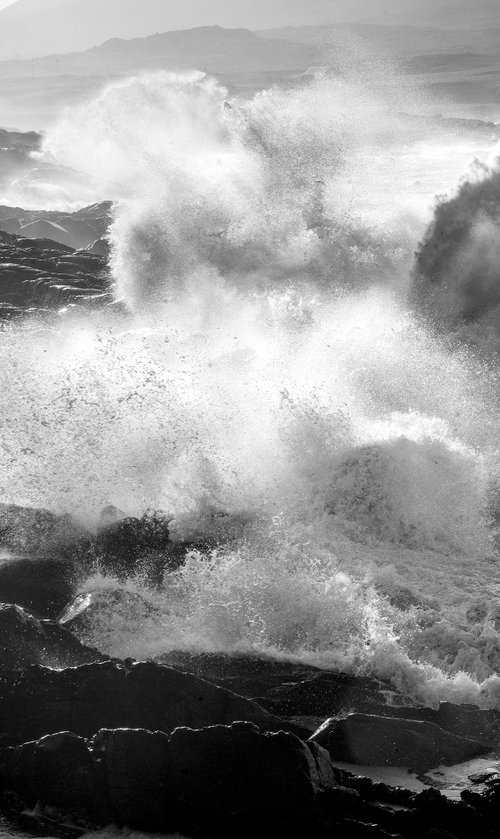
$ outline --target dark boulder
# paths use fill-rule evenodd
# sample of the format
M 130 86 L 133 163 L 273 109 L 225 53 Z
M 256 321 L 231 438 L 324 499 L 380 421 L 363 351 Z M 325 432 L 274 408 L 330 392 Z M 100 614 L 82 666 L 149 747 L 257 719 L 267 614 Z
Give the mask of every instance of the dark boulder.
M 311 733 L 318 728 L 317 718 L 341 716 L 354 711 L 381 717 L 394 717 L 431 722 L 443 729 L 459 736 L 481 741 L 489 747 L 492 742 L 500 742 L 500 713 L 494 709 L 484 710 L 471 705 L 460 705 L 444 702 L 436 709 L 417 704 L 407 705 L 407 699 L 390 684 L 366 677 L 325 671 L 303 663 L 280 661 L 266 657 L 212 653 L 194 654 L 174 651 L 161 656 L 162 663 L 194 674 L 253 699 L 270 712 L 282 717 L 300 717 L 305 725 L 313 725 Z
M 89 547 L 103 569 L 125 577 L 138 570 L 142 561 L 144 568 L 156 582 L 160 580 L 166 567 L 177 566 L 181 563 L 173 558 L 173 549 L 170 541 L 169 518 L 160 512 L 147 512 L 141 518 L 127 517 L 110 523 L 99 530 Z
M 495 783 L 482 793 L 465 791 L 461 801 L 452 801 L 431 787 L 418 795 L 408 790 L 394 788 L 333 768 L 328 753 L 315 744 L 304 743 L 288 732 L 263 733 L 252 724 L 239 722 L 229 726 L 215 726 L 198 730 L 176 728 L 171 735 L 141 729 L 99 730 L 92 741 L 64 732 L 16 747 L 0 749 L 0 805 L 3 812 L 24 825 L 26 808 L 31 810 L 29 830 L 35 835 L 75 836 L 78 824 L 81 831 L 114 821 L 119 827 L 216 839 L 284 836 L 294 839 L 305 836 L 380 839 L 477 839 L 497 839 L 500 813 L 500 784 Z
M 118 825 L 150 831 L 168 829 L 169 825 L 169 812 L 173 810 L 171 784 L 169 736 L 159 731 L 153 732 L 141 729 L 101 730 L 94 739 L 94 753 L 99 759 L 107 792 L 109 806 Z
M 313 736 L 313 740 L 327 749 L 334 760 L 361 765 L 377 765 L 406 766 L 420 772 L 442 765 L 452 765 L 464 762 L 485 753 L 488 749 L 483 743 L 453 734 L 442 729 L 434 723 L 429 722 L 388 717 L 380 717 L 357 713 L 348 715 L 345 719 L 328 719 Z
M 91 737 L 102 728 L 145 728 L 169 733 L 178 726 L 189 726 L 195 728 L 244 720 L 254 723 L 264 730 L 279 730 L 285 728 L 302 731 L 269 714 L 253 702 L 195 677 L 154 663 L 119 663 L 108 661 L 60 671 L 39 667 L 31 667 L 20 673 L 0 672 L 0 733 L 7 745 L 20 743 L 63 730 L 71 731 L 83 737 Z
M 320 775 L 310 749 L 291 733 L 262 734 L 255 725 L 238 722 L 229 727 L 217 726 L 196 730 L 185 728 L 176 729 L 169 738 L 162 734 L 134 731 L 103 731 L 95 738 L 95 747 L 101 751 L 106 783 L 113 811 L 120 814 L 123 823 L 136 828 L 198 829 L 223 822 L 230 815 L 241 818 L 268 819 L 312 810 L 317 793 L 335 782 L 328 754 L 323 755 L 323 767 L 329 767 L 329 776 Z M 183 823 L 168 822 L 172 815 Z M 154 813 L 154 821 L 148 821 Z
M 0 604 L 0 667 L 18 670 L 37 664 L 55 668 L 69 667 L 102 660 L 103 656 L 95 650 L 85 647 L 69 632 L 54 622 L 38 620 L 18 606 L 5 604 Z
M 71 601 L 77 591 L 82 572 L 80 567 L 70 560 L 45 557 L 6 557 L 0 561 L 0 602 L 16 604 L 24 608 L 37 617 L 55 619 L 67 603 Z
M 0 756 L 0 778 L 5 792 L 15 794 L 23 805 L 51 813 L 55 807 L 65 819 L 70 815 L 74 821 L 82 820 L 95 826 L 104 826 L 114 819 L 106 801 L 102 773 L 94 757 L 87 741 L 69 732 L 61 732 L 17 747 L 4 749 Z
M 261 833 L 268 827 L 302 817 L 313 819 L 317 796 L 335 783 L 331 762 L 326 752 L 321 755 L 322 773 L 318 773 L 317 762 L 308 746 L 290 733 L 262 733 L 255 725 L 238 722 L 229 727 L 217 726 L 200 730 L 176 729 L 169 738 L 164 732 L 141 730 L 100 730 L 91 743 L 68 732 L 58 734 L 3 751 L 0 755 L 0 775 L 5 798 L 14 793 L 18 798 L 18 807 L 35 806 L 43 813 L 58 814 L 61 820 L 71 815 L 73 821 L 98 826 L 113 820 L 120 826 L 144 830 L 171 832 L 175 830 L 218 836 L 228 826 L 235 836 L 245 834 L 248 819 Z

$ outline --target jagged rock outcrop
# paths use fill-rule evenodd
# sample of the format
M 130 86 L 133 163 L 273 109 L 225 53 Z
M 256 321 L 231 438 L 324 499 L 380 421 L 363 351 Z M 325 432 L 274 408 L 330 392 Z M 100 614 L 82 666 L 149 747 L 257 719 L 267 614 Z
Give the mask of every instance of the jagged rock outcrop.
M 102 731 L 94 739 L 94 749 L 100 753 L 112 811 L 118 814 L 121 822 L 135 828 L 209 830 L 235 817 L 257 819 L 263 823 L 272 818 L 312 812 L 317 792 L 334 783 L 333 768 L 325 754 L 319 772 L 316 755 L 294 735 L 283 732 L 262 734 L 256 726 L 239 721 L 229 727 L 216 726 L 199 730 L 179 727 L 169 736 L 141 731 Z
M 197 730 L 177 727 L 169 736 L 162 732 L 142 729 L 99 730 L 90 740 L 65 731 L 14 747 L 0 749 L 0 809 L 23 826 L 27 807 L 30 832 L 59 836 L 80 835 L 92 827 L 99 828 L 113 821 L 120 827 L 217 839 L 283 836 L 296 838 L 340 836 L 344 839 L 445 839 L 497 839 L 500 810 L 500 784 L 494 779 L 483 793 L 465 791 L 461 801 L 451 801 L 432 788 L 418 793 L 377 783 L 334 768 L 327 752 L 319 747 L 305 743 L 290 733 L 263 733 L 253 724 L 238 722 L 228 726 L 215 726 Z
M 0 781 L 4 790 L 4 802 L 11 800 L 13 792 L 21 804 L 32 809 L 36 807 L 56 808 L 63 813 L 94 825 L 104 825 L 113 821 L 113 814 L 108 806 L 104 790 L 102 773 L 87 741 L 70 732 L 61 732 L 15 748 L 6 748 L 0 755 Z
M 244 655 L 226 655 L 214 653 L 196 654 L 173 652 L 163 655 L 161 661 L 180 670 L 194 673 L 203 678 L 253 699 L 270 712 L 284 718 L 299 718 L 304 726 L 311 726 L 311 734 L 317 730 L 319 721 L 326 717 L 341 716 L 354 711 L 378 717 L 396 717 L 402 719 L 427 721 L 450 733 L 483 743 L 489 749 L 492 743 L 500 743 L 500 713 L 494 709 L 486 710 L 470 705 L 458 705 L 444 701 L 437 709 L 414 703 L 409 704 L 408 699 L 391 685 L 375 679 L 321 670 L 316 667 L 302 663 L 279 661 L 269 658 Z
M 13 745 L 66 729 L 84 737 L 91 737 L 102 728 L 145 728 L 169 733 L 178 726 L 201 727 L 244 720 L 254 723 L 264 730 L 279 730 L 284 727 L 299 731 L 299 726 L 295 727 L 266 712 L 255 703 L 200 679 L 154 663 L 120 663 L 109 661 L 58 671 L 33 666 L 20 673 L 0 672 L 0 736 Z
M 29 309 L 56 310 L 71 305 L 103 306 L 111 301 L 107 271 L 107 260 L 97 254 L 79 251 L 46 238 L 23 238 L 2 231 L 0 238 L 0 317 L 12 317 Z
M 246 819 L 261 827 L 276 821 L 290 822 L 295 817 L 310 817 L 313 813 L 317 795 L 335 784 L 334 773 L 327 754 L 320 750 L 313 750 L 289 732 L 263 733 L 251 723 L 238 722 L 229 727 L 216 726 L 198 730 L 178 728 L 170 735 L 141 729 L 101 730 L 90 742 L 69 732 L 58 733 L 14 748 L 6 748 L 0 756 L 0 774 L 5 796 L 14 793 L 21 805 L 71 816 L 73 821 L 101 826 L 111 821 L 140 830 L 163 831 L 185 830 L 210 835 L 225 826 L 243 826 Z
M 37 664 L 56 668 L 71 667 L 102 660 L 103 656 L 95 650 L 85 647 L 68 631 L 55 622 L 38 620 L 18 606 L 0 603 L 0 667 L 15 671 Z M 11 676 L 14 680 L 17 676 Z M 7 697 L 3 701 L 9 701 Z
M 312 740 L 327 749 L 334 760 L 361 765 L 386 765 L 399 767 L 406 766 L 419 772 L 423 772 L 441 765 L 452 765 L 459 764 L 485 753 L 489 750 L 484 743 L 456 735 L 442 729 L 434 723 L 423 721 L 402 719 L 394 717 L 379 717 L 367 714 L 353 713 L 342 719 L 327 720 L 313 736 Z

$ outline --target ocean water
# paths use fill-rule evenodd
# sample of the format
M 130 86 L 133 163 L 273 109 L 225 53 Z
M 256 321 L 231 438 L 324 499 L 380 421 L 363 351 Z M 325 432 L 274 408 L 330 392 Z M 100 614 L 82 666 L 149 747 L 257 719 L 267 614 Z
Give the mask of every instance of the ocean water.
M 110 502 L 132 515 L 159 508 L 171 514 L 175 539 L 209 535 L 218 547 L 206 554 L 191 552 L 184 567 L 153 590 L 138 574 L 124 583 L 97 573 L 82 588 L 125 586 L 155 608 L 132 613 L 102 612 L 87 640 L 116 656 L 159 657 L 170 649 L 248 651 L 386 678 L 412 698 L 434 704 L 445 699 L 500 708 L 500 581 L 497 540 L 500 477 L 497 363 L 440 331 L 408 302 L 414 251 L 433 213 L 434 194 L 455 191 L 461 177 L 482 177 L 470 168 L 476 156 L 494 166 L 496 151 L 493 141 L 453 137 L 403 115 L 411 102 L 418 111 L 420 92 L 376 67 L 372 77 L 335 79 L 325 74 L 301 89 L 266 91 L 247 101 L 234 101 L 215 81 L 199 73 L 146 75 L 114 84 L 94 100 L 62 117 L 46 137 L 41 158 L 76 171 L 56 201 L 113 199 L 116 203 L 110 236 L 116 305 L 93 315 L 71 310 L 2 326 L 0 334 L 1 404 L 0 499 L 69 512 L 91 526 Z

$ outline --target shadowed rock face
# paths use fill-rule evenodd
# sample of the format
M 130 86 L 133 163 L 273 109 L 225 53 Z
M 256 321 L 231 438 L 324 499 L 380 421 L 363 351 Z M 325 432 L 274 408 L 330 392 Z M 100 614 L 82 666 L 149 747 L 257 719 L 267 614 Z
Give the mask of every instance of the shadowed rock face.
M 119 664 L 115 662 L 105 662 L 57 672 L 35 666 L 15 675 L 7 671 L 0 674 L 0 734 L 10 743 L 20 743 L 63 730 L 68 730 L 85 737 L 91 737 L 101 728 L 137 727 L 169 733 L 177 726 L 200 727 L 217 724 L 230 724 L 238 719 L 253 722 L 264 730 L 279 730 L 284 727 L 293 728 L 278 718 L 269 714 L 253 702 L 195 677 L 152 663 Z
M 312 736 L 314 741 L 328 750 L 334 760 L 363 765 L 376 765 L 405 766 L 423 772 L 440 765 L 452 765 L 459 764 L 485 753 L 488 749 L 485 744 L 447 732 L 432 722 L 372 716 L 364 714 L 351 714 L 345 719 L 328 721 Z
M 141 830 L 202 830 L 204 835 L 235 819 L 251 818 L 262 825 L 275 819 L 312 814 L 317 794 L 334 785 L 334 773 L 327 753 L 317 747 L 311 748 L 289 733 L 265 734 L 252 724 L 239 722 L 230 727 L 216 726 L 200 730 L 177 728 L 169 738 L 165 733 L 128 729 L 99 731 L 91 742 L 65 731 L 21 746 L 4 750 L 0 758 L 0 772 L 4 786 L 31 808 L 39 803 L 95 825 L 112 822 Z
M 218 726 L 197 730 L 178 728 L 170 736 L 142 731 L 102 731 L 94 739 L 94 751 L 100 754 L 112 810 L 120 815 L 121 822 L 140 829 L 147 825 L 150 829 L 174 827 L 172 812 L 178 811 L 184 821 L 199 829 L 224 820 L 231 814 L 249 817 L 261 817 L 311 811 L 316 793 L 333 783 L 333 769 L 326 754 L 322 762 L 323 776 L 314 757 L 320 762 L 319 752 L 315 754 L 295 736 L 288 733 L 262 734 L 255 725 L 239 722 L 230 727 Z
M 28 743 L 16 749 L 6 749 L 0 759 L 0 772 L 2 779 L 8 786 L 11 792 L 16 793 L 26 805 L 32 808 L 40 801 L 68 813 L 75 813 L 82 819 L 88 820 L 95 824 L 106 824 L 114 819 L 105 799 L 101 774 L 87 741 L 69 732 L 63 732 L 43 738 L 36 742 Z
M 297 720 L 313 734 L 325 717 L 342 716 L 355 712 L 378 721 L 382 725 L 381 718 L 397 718 L 398 724 L 406 720 L 432 723 L 438 728 L 458 737 L 481 744 L 486 752 L 493 744 L 500 743 L 500 713 L 495 710 L 483 710 L 471 705 L 460 705 L 444 702 L 436 709 L 416 704 L 409 705 L 406 697 L 391 686 L 376 679 L 326 671 L 303 663 L 279 661 L 264 657 L 257 658 L 246 655 L 226 655 L 214 653 L 192 654 L 181 652 L 172 652 L 162 656 L 161 662 L 180 670 L 192 673 L 254 700 L 272 714 Z M 389 742 L 392 722 L 388 719 L 386 736 Z M 432 741 L 434 728 L 430 727 L 428 731 Z M 356 761 L 351 753 L 352 761 L 366 764 L 365 760 Z
M 91 827 L 102 827 L 114 821 L 120 827 L 217 839 L 286 836 L 290 839 L 339 836 L 343 839 L 446 839 L 497 839 L 500 807 L 500 785 L 492 778 L 488 790 L 481 795 L 471 792 L 458 802 L 448 800 L 433 788 L 418 794 L 371 781 L 334 768 L 327 752 L 316 744 L 304 743 L 290 733 L 263 733 L 253 724 L 238 722 L 230 726 L 215 726 L 197 730 L 178 728 L 169 735 L 142 729 L 101 730 L 90 740 L 66 731 L 15 747 L 0 749 L 1 806 L 18 819 L 23 810 L 36 808 L 36 813 L 19 822 L 36 835 L 68 836 L 68 821 L 73 826 L 71 835 L 80 836 Z
M 19 607 L 8 604 L 0 604 L 0 667 L 19 670 L 35 663 L 55 668 L 70 667 L 101 660 L 103 656 L 96 651 L 85 647 L 68 631 L 54 622 L 38 620 Z

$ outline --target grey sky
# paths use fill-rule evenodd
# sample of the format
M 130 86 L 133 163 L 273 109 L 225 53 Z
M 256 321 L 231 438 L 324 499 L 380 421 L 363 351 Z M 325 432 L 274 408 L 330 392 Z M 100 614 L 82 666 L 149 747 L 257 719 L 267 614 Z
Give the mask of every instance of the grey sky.
M 473 3 L 468 0 L 151 0 L 125 0 L 97 3 L 93 0 L 88 0 L 89 15 L 93 15 L 99 7 L 105 15 L 107 6 L 125 10 L 132 5 L 146 9 L 151 5 L 161 8 L 171 21 L 171 28 L 181 28 L 218 23 L 218 25 L 255 27 L 315 24 L 342 21 L 359 21 L 383 23 L 407 23 L 415 25 L 436 25 L 453 27 L 483 23 L 485 18 L 491 23 L 498 9 L 498 0 L 477 0 Z M 81 0 L 19 0 L 16 5 L 26 13 L 53 7 L 66 8 L 81 5 Z M 14 4 L 14 0 L 0 0 L 0 10 Z

